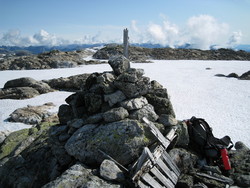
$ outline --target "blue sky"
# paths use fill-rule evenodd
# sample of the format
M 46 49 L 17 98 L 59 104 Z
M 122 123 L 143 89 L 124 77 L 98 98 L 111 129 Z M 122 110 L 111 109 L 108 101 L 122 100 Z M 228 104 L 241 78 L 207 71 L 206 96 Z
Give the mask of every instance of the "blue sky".
M 129 28 L 130 42 L 145 42 L 158 43 L 173 46 L 189 43 L 196 47 L 205 49 L 210 45 L 216 45 L 221 46 L 225 45 L 246 44 L 250 44 L 250 0 L 149 0 L 42 0 L 0 0 L 0 45 L 32 45 L 46 44 L 83 43 L 108 42 L 122 42 L 122 29 Z

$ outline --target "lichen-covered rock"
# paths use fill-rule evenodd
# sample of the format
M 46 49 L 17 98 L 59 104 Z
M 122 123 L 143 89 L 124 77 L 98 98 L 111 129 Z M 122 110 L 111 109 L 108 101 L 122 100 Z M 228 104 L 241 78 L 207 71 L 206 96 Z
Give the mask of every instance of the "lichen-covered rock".
M 144 97 L 137 97 L 139 98 L 135 98 L 124 101 L 120 103 L 121 106 L 128 110 L 136 110 L 142 108 L 146 105 L 148 104 L 148 102 L 146 98 Z
M 128 111 L 125 108 L 121 107 L 117 107 L 119 108 L 114 108 L 104 113 L 103 114 L 103 118 L 105 121 L 106 122 L 113 122 L 122 120 L 128 117 L 129 115 Z
M 51 151 L 50 143 L 48 133 L 51 124 L 45 123 L 30 129 L 25 129 L 15 132 L 11 133 L 4 141 L 0 146 L 1 155 L 0 160 L 0 187 L 32 187 L 36 188 L 40 187 L 49 181 L 54 177 L 53 174 L 56 170 L 59 174 L 61 166 L 57 164 L 57 159 L 53 155 Z
M 0 145 L 10 133 L 9 131 L 0 131 Z
M 110 108 L 111 107 L 119 102 L 120 102 L 126 99 L 126 96 L 119 90 L 118 90 L 115 92 L 110 94 L 104 95 L 104 101 L 109 103 Z
M 148 90 L 149 92 L 150 85 L 149 78 L 145 77 L 142 78 L 136 82 L 124 82 L 126 81 L 115 80 L 114 85 L 120 90 L 129 98 L 133 98 L 141 96 L 147 94 Z
M 30 87 L 36 89 L 40 94 L 47 93 L 53 91 L 54 91 L 49 85 L 41 81 L 36 81 L 35 79 L 28 77 L 22 77 L 24 78 L 20 78 L 12 80 L 7 81 L 4 86 L 4 89 L 19 87 Z
M 90 74 L 86 74 L 88 73 L 84 74 L 81 74 L 68 77 L 60 78 L 56 78 L 48 80 L 43 80 L 43 82 L 48 84 L 51 88 L 59 90 L 70 91 L 78 91 L 82 89 L 84 87 L 86 79 L 87 79 Z
M 112 181 L 120 182 L 124 182 L 125 180 L 125 176 L 121 169 L 115 164 L 116 163 L 110 160 L 105 159 L 101 164 L 100 167 L 100 176 L 107 180 Z
M 173 148 L 169 153 L 169 154 L 173 160 L 179 168 L 180 169 L 182 173 L 187 173 L 194 169 L 196 162 L 198 158 L 196 155 L 192 154 L 186 150 L 181 148 Z
M 73 114 L 72 109 L 69 105 L 64 104 L 60 106 L 58 111 L 58 115 L 60 124 L 68 124 L 66 123 L 74 118 Z
M 121 185 L 117 184 L 113 184 L 102 179 L 95 175 L 94 174 L 92 170 L 83 165 L 79 163 L 74 165 L 67 170 L 60 176 L 55 180 L 43 186 L 42 188 L 74 188 L 78 187 L 91 188 L 97 187 L 110 188 L 118 188 L 122 187 Z
M 141 108 L 130 113 L 129 117 L 132 119 L 135 119 L 142 120 L 143 117 L 145 117 L 151 121 L 155 122 L 158 118 L 159 116 L 155 113 L 154 108 L 151 104 L 148 104 L 146 105 Z
M 145 137 L 142 124 L 135 120 L 124 120 L 115 122 L 99 126 L 91 124 L 84 126 L 76 131 L 67 142 L 65 146 L 68 153 L 86 164 L 100 164 L 104 159 L 102 155 L 98 150 L 102 150 L 103 151 L 112 157 L 121 164 L 126 165 L 130 163 L 139 156 L 142 150 L 143 146 L 147 145 L 150 141 Z
M 35 89 L 31 87 L 15 87 L 17 88 L 0 89 L 0 99 L 25 99 L 32 98 L 41 94 Z
M 93 93 L 88 93 L 84 95 L 84 97 L 86 109 L 89 114 L 93 114 L 99 112 L 100 108 L 101 109 L 103 102 L 103 97 L 101 95 Z
M 153 89 L 155 90 L 151 90 L 150 93 L 146 94 L 145 97 L 147 98 L 148 102 L 154 106 L 155 110 L 158 115 L 164 114 L 171 115 L 174 117 L 175 117 L 175 115 L 172 104 L 167 93 L 167 90 L 165 89 Z
M 159 117 L 158 122 L 162 124 L 167 127 L 169 127 L 177 125 L 178 121 L 171 115 L 165 114 L 161 114 Z
M 52 104 L 53 103 L 46 103 L 46 104 L 39 106 L 29 106 L 22 108 L 20 108 L 11 113 L 9 119 L 8 119 L 9 121 L 20 122 L 27 124 L 38 124 L 40 123 L 50 116 L 51 116 L 54 114 L 48 111 L 48 110 L 56 105 Z

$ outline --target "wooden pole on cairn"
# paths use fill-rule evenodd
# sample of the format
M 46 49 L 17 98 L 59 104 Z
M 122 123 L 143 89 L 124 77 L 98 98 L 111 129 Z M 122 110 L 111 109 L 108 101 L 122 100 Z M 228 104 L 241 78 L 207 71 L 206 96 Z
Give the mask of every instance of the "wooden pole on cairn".
M 124 46 L 123 50 L 123 54 L 127 59 L 128 57 L 128 49 L 129 45 L 128 38 L 129 40 L 128 33 L 128 29 L 127 28 L 123 30 L 123 48 Z

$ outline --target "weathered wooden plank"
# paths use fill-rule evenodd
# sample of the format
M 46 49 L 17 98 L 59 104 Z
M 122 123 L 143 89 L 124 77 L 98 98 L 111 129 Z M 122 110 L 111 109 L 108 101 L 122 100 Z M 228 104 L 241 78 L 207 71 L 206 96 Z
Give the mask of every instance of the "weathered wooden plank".
M 173 188 L 176 186 L 167 178 L 155 167 L 154 167 L 150 170 L 162 183 L 163 184 L 168 188 Z
M 165 160 L 166 162 L 169 166 L 175 173 L 178 177 L 179 176 L 181 172 L 180 171 L 178 167 L 173 161 L 169 154 L 165 151 L 163 151 L 162 157 L 164 158 L 164 162 Z
M 168 133 L 166 136 L 166 140 L 167 138 L 170 142 L 177 136 L 175 135 L 176 129 L 177 128 L 172 128 Z
M 150 186 L 146 185 L 141 181 L 139 180 L 137 183 L 137 185 L 141 188 L 150 188 Z
M 159 168 L 161 169 L 163 173 L 165 173 L 170 180 L 175 184 L 177 183 L 178 179 L 177 175 L 167 167 L 165 163 L 160 159 L 158 159 L 157 162 L 158 168 Z
M 143 173 L 141 172 L 140 172 L 143 166 L 148 166 L 148 168 L 153 166 L 154 164 L 155 166 L 156 161 L 154 156 L 150 151 L 148 147 L 145 147 L 143 150 L 142 154 L 141 155 L 137 161 L 133 166 L 133 167 L 131 168 L 136 170 L 134 171 L 133 172 L 134 175 L 132 179 L 134 180 L 139 175 Z M 143 169 L 144 171 L 144 168 Z
M 196 175 L 204 177 L 218 181 L 226 184 L 232 185 L 234 182 L 232 179 L 225 176 L 216 176 L 216 174 L 211 175 L 204 173 L 199 173 L 201 172 L 197 173 L 196 174 Z
M 144 181 L 145 181 L 154 188 L 163 188 L 163 186 L 158 183 L 149 173 L 147 173 L 142 176 L 142 177 Z
M 169 145 L 170 143 L 170 141 L 164 137 L 157 127 L 154 127 L 156 126 L 145 117 L 143 117 L 142 120 L 150 127 L 151 131 L 162 144 L 166 149 Z
M 148 158 L 148 154 L 146 150 L 147 150 L 146 147 L 145 147 L 142 152 L 142 153 L 135 164 L 133 165 L 132 169 L 135 169 L 134 173 L 136 174 L 141 168 L 145 162 Z

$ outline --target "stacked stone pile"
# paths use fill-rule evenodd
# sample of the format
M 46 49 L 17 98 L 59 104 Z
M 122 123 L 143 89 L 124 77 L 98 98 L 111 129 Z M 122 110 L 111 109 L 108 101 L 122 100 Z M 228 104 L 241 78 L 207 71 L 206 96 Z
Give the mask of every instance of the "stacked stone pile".
M 123 165 L 127 165 L 134 161 L 140 154 L 144 146 L 152 143 L 152 137 L 141 121 L 142 117 L 146 117 L 151 121 L 156 122 L 160 116 L 168 121 L 169 117 L 174 117 L 175 115 L 166 90 L 156 81 L 152 81 L 148 78 L 143 76 L 144 72 L 142 69 L 136 69 L 130 68 L 130 64 L 129 60 L 122 56 L 115 56 L 108 61 L 114 72 L 94 73 L 86 80 L 85 90 L 74 94 L 70 96 L 66 99 L 67 105 L 60 106 L 58 115 L 61 124 L 67 124 L 66 132 L 61 133 L 64 135 L 66 134 L 68 139 L 65 147 L 68 153 L 86 164 L 92 165 L 100 164 L 103 160 L 103 156 L 100 155 L 99 150 L 103 151 L 110 155 Z M 164 125 L 158 124 L 159 128 L 166 134 L 167 129 Z

